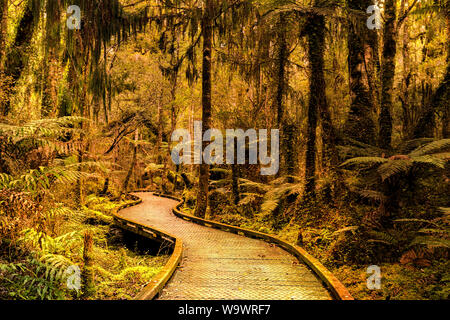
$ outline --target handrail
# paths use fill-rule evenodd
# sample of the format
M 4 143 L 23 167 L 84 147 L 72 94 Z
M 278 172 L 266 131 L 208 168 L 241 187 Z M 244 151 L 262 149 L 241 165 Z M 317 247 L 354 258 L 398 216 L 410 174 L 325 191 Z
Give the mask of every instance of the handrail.
M 161 271 L 153 277 L 151 281 L 135 296 L 134 300 L 150 300 L 155 298 L 160 293 L 175 271 L 182 259 L 183 248 L 183 244 L 182 240 L 166 232 L 150 226 L 144 226 L 137 222 L 126 218 L 120 217 L 116 214 L 121 210 L 142 203 L 142 199 L 135 195 L 129 194 L 135 201 L 121 206 L 113 212 L 113 217 L 114 221 L 119 227 L 148 238 L 160 241 L 166 241 L 170 243 L 173 248 L 171 256 Z M 150 192 L 146 190 L 139 190 L 138 192 Z
M 248 237 L 260 239 L 276 244 L 291 254 L 311 268 L 314 273 L 322 280 L 333 295 L 334 298 L 338 300 L 354 300 L 351 295 L 343 284 L 324 266 L 315 258 L 306 252 L 306 250 L 296 245 L 293 245 L 285 241 L 278 237 L 255 231 L 230 225 L 204 219 L 181 212 L 180 207 L 184 204 L 184 200 L 178 198 L 173 196 L 157 193 L 153 193 L 154 195 L 179 201 L 179 204 L 171 210 L 175 215 L 185 220 L 191 221 L 205 226 L 223 230 L 224 231 L 240 234 Z

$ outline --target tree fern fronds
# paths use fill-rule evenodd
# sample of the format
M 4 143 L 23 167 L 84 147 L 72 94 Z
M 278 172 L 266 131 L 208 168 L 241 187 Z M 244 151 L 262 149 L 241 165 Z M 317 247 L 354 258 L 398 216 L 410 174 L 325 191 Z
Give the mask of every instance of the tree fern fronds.
M 394 246 L 397 245 L 398 245 L 399 241 L 399 239 L 398 239 L 389 233 L 388 232 L 376 231 L 371 230 L 371 231 L 368 232 L 373 238 L 368 241 L 373 242 L 378 242 L 383 243 Z
M 382 203 L 386 201 L 386 196 L 382 193 L 378 191 L 372 190 L 361 190 L 357 192 L 362 196 L 366 198 L 374 200 Z
M 21 126 L 4 124 L 0 124 L 0 133 L 10 137 L 16 142 L 25 137 L 36 138 L 45 138 L 56 137 L 68 132 L 72 132 L 79 129 L 74 129 L 74 126 L 84 121 L 89 121 L 88 119 L 74 116 L 65 117 L 54 119 L 45 119 L 35 120 Z
M 280 199 L 272 199 L 268 200 L 265 200 L 261 206 L 261 210 L 260 213 L 257 214 L 257 216 L 262 217 L 269 215 L 277 209 L 280 204 Z
M 427 143 L 433 142 L 435 140 L 432 138 L 417 138 L 419 139 L 414 139 L 405 141 L 400 143 L 397 148 L 398 151 L 403 154 L 408 154 L 414 150 L 422 146 Z
M 146 172 L 156 172 L 164 168 L 164 165 L 160 164 L 150 163 L 146 166 L 145 171 Z
M 73 212 L 71 209 L 63 206 L 60 207 L 52 208 L 45 212 L 44 214 L 47 220 L 48 219 L 53 219 L 59 216 L 67 216 L 72 214 Z
M 66 251 L 70 248 L 74 246 L 79 244 L 81 240 L 81 235 L 77 232 L 70 232 L 54 238 L 50 236 L 45 233 L 37 231 L 31 228 L 30 229 L 26 229 L 22 232 L 22 236 L 19 240 L 19 242 L 30 245 L 39 250 L 43 253 L 48 253 L 59 254 Z
M 450 240 L 445 238 L 430 236 L 418 236 L 411 242 L 410 246 L 419 245 L 425 245 L 429 247 L 439 247 L 450 248 Z
M 68 267 L 75 264 L 71 260 L 64 256 L 59 254 L 44 254 L 40 259 L 41 262 L 45 264 L 45 272 L 44 274 L 45 278 L 51 281 L 60 280 L 64 279 L 66 271 Z
M 430 157 L 441 159 L 446 161 L 450 160 L 450 152 L 443 152 L 441 153 L 434 153 L 431 155 L 426 155 L 428 156 L 432 156 Z
M 414 163 L 419 163 L 423 164 L 430 165 L 443 169 L 445 168 L 446 161 L 445 154 L 440 154 L 443 156 L 441 157 L 437 156 L 437 158 L 434 153 L 433 155 L 426 155 L 414 157 L 413 160 Z
M 263 195 L 256 193 L 241 193 L 241 198 L 238 204 L 240 206 L 249 204 L 256 200 L 256 199 L 264 197 L 263 196 Z
M 434 153 L 450 148 L 450 139 L 442 139 L 430 143 L 415 149 L 410 154 L 410 156 L 421 156 Z
M 341 233 L 350 231 L 351 232 L 353 233 L 360 227 L 356 226 L 347 226 L 349 227 L 345 227 L 338 230 L 332 233 L 332 236 L 335 236 Z
M 437 227 L 441 227 L 439 225 L 431 221 L 423 219 L 405 218 L 403 219 L 395 219 L 394 222 L 410 222 L 421 223 L 425 223 L 437 226 Z
M 449 230 L 442 229 L 430 228 L 423 228 L 418 230 L 418 233 L 429 234 L 433 234 L 444 235 L 449 235 Z
M 241 178 L 239 180 L 239 184 L 241 187 L 248 188 L 255 188 L 260 191 L 265 192 L 269 191 L 271 188 L 272 187 L 266 184 L 260 183 L 245 179 Z
M 411 168 L 413 164 L 413 161 L 409 160 L 405 160 L 399 159 L 401 160 L 395 160 L 384 163 L 377 168 L 377 171 L 380 175 L 383 181 L 387 179 L 392 176 L 401 172 L 404 172 Z
M 221 168 L 217 168 L 217 167 L 215 168 L 211 168 L 210 171 L 213 172 L 227 174 L 231 174 L 231 170 L 229 169 Z
M 385 163 L 389 161 L 389 159 L 380 157 L 358 157 L 347 160 L 339 166 L 361 165 L 366 164 L 378 164 Z
M 231 179 L 221 179 L 219 180 L 213 180 L 209 183 L 212 185 L 217 186 L 223 186 L 228 185 L 231 181 Z

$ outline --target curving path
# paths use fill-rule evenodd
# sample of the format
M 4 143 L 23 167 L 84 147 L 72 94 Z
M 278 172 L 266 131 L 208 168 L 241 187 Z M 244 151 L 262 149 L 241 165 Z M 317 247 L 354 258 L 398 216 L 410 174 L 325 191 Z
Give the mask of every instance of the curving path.
M 131 219 L 143 225 L 151 226 L 167 232 L 182 239 L 184 243 L 184 249 L 182 262 L 172 278 L 162 292 L 158 299 L 173 300 L 205 300 L 209 299 L 268 300 L 308 300 L 331 299 L 330 295 L 322 284 L 308 268 L 294 257 L 282 249 L 266 242 L 195 224 L 176 217 L 172 214 L 171 209 L 176 205 L 177 201 L 155 196 L 149 193 L 135 193 L 144 201 L 139 205 L 125 209 L 116 214 L 120 217 Z

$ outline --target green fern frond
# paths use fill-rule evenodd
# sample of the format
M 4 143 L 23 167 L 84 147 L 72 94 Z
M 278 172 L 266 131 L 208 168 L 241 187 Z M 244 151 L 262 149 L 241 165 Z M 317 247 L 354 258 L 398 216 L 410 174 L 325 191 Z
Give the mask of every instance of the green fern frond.
M 227 174 L 231 174 L 231 170 L 229 169 L 221 168 L 217 168 L 217 167 L 215 168 L 211 168 L 210 170 L 211 172 L 220 173 Z
M 261 206 L 261 210 L 259 214 L 257 215 L 260 217 L 266 216 L 272 214 L 278 207 L 280 203 L 280 199 L 273 199 L 269 200 L 265 200 Z
M 416 149 L 410 153 L 410 156 L 416 156 L 414 157 L 426 155 L 439 152 L 447 149 L 450 148 L 450 139 L 442 139 L 430 143 L 420 147 Z
M 437 247 L 450 248 L 450 240 L 445 238 L 430 236 L 418 236 L 411 242 L 410 246 L 419 245 L 424 245 L 430 247 Z
M 380 202 L 385 202 L 386 198 L 386 196 L 380 192 L 379 191 L 369 190 L 361 190 L 357 192 L 364 197 L 370 199 Z
M 422 164 L 429 165 L 439 168 L 443 169 L 445 168 L 446 160 L 442 158 L 437 157 L 433 154 L 434 155 L 429 155 L 419 156 L 412 158 L 413 162 Z
M 386 158 L 378 157 L 358 157 L 347 160 L 339 166 L 345 167 L 343 166 L 360 165 L 380 164 L 390 161 Z
M 356 226 L 350 226 L 348 227 L 342 228 L 332 233 L 332 236 L 335 236 L 341 233 L 347 232 L 351 232 L 353 233 L 360 227 Z
M 265 192 L 269 191 L 271 188 L 272 187 L 266 184 L 260 183 L 245 179 L 241 178 L 240 180 L 239 178 L 239 183 L 240 187 L 247 188 L 252 188 Z
M 393 246 L 394 246 L 398 245 L 399 241 L 400 240 L 396 237 L 386 232 L 379 231 L 375 231 L 371 230 L 373 231 L 369 231 L 369 233 L 373 238 L 368 240 L 371 242 L 378 242 Z
M 400 173 L 405 172 L 411 168 L 413 164 L 413 161 L 400 159 L 401 160 L 391 160 L 385 163 L 384 163 L 377 168 L 377 171 L 381 177 L 383 181 L 396 174 Z
M 395 219 L 394 222 L 406 222 L 421 223 L 425 223 L 437 226 L 438 228 L 439 226 L 439 225 L 431 221 L 423 219 L 405 218 L 403 219 Z

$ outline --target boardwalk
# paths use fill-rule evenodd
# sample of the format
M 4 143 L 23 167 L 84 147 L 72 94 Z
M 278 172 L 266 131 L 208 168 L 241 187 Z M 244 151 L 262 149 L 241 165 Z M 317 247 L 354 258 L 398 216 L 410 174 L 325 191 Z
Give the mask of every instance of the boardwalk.
M 142 204 L 119 211 L 119 216 L 131 219 L 143 225 L 152 226 L 165 231 L 183 240 L 184 246 L 183 260 L 173 277 L 161 294 L 159 299 L 174 300 L 240 299 L 245 300 L 251 299 L 260 300 L 306 300 L 331 299 L 330 295 L 320 282 L 308 268 L 288 253 L 272 244 L 219 230 L 202 226 L 177 218 L 171 213 L 171 209 L 178 203 L 173 200 L 157 197 L 147 193 L 137 193 L 143 200 Z

